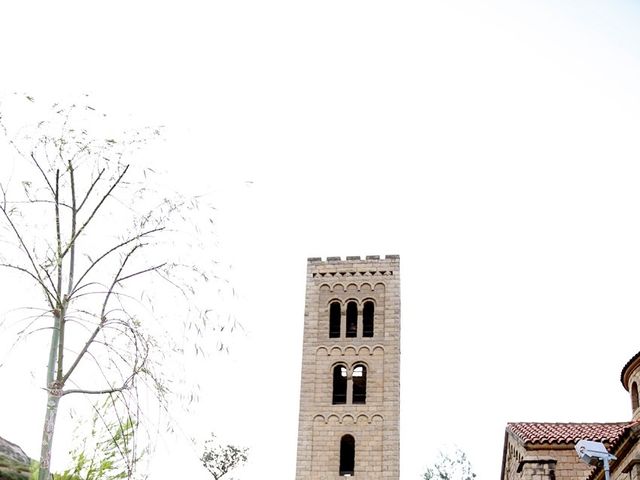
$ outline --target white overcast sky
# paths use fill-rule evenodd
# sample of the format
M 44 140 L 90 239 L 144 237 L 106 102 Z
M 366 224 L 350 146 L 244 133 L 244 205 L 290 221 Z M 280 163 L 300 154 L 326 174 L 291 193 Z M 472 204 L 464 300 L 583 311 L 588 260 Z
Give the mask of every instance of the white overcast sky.
M 496 478 L 500 470 L 504 428 L 507 421 L 620 421 L 630 419 L 630 403 L 619 381 L 619 370 L 640 346 L 640 3 L 631 0 L 337 1 L 236 0 L 203 2 L 14 2 L 0 6 L 0 88 L 3 94 L 22 91 L 46 101 L 63 101 L 88 92 L 95 106 L 137 125 L 165 124 L 165 139 L 158 155 L 179 188 L 189 192 L 211 191 L 218 206 L 220 249 L 239 297 L 234 313 L 247 332 L 233 337 L 231 352 L 198 367 L 204 391 L 198 411 L 183 420 L 183 435 L 202 439 L 211 431 L 250 448 L 250 461 L 241 479 L 294 478 L 306 260 L 308 256 L 400 254 L 402 278 L 401 479 L 415 480 L 440 446 L 457 444 L 467 451 L 481 480 Z M 43 406 L 40 378 L 26 378 L 15 359 L 0 369 L 0 435 L 22 445 L 29 455 L 37 457 Z M 152 462 L 152 478 L 207 478 L 184 441 L 170 440 L 160 446 L 161 457 Z M 0 312 L 16 294 L 6 284 L 0 295 Z M 68 446 L 63 439 L 55 446 L 60 470 Z

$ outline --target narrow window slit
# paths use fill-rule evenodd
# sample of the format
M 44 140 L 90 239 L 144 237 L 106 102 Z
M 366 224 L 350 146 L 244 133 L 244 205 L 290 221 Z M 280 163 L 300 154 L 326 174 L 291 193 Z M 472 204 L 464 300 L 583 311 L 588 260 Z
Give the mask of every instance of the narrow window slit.
M 332 402 L 334 405 L 341 404 L 346 404 L 347 396 L 347 371 L 345 366 L 341 365 L 336 365 L 333 370 L 333 389 Z
M 341 307 L 339 302 L 333 302 L 330 304 L 329 321 L 329 338 L 340 338 L 341 311 Z
M 346 337 L 357 337 L 357 306 L 356 302 L 352 301 L 347 303 L 346 316 Z
M 371 301 L 365 301 L 363 309 L 363 337 L 374 337 L 374 303 Z
M 352 375 L 353 385 L 352 404 L 366 404 L 366 394 L 367 372 L 365 365 L 357 365 L 354 369 Z
M 355 458 L 355 440 L 353 436 L 347 434 L 342 437 L 340 443 L 340 463 L 339 472 L 340 476 L 354 476 Z

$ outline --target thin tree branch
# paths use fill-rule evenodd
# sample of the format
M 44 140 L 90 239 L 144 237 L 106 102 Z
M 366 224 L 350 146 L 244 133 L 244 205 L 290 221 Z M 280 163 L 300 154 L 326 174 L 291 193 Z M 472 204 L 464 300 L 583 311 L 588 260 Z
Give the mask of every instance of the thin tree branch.
M 52 293 L 48 289 L 48 287 L 44 284 L 40 278 L 36 276 L 26 268 L 11 264 L 4 263 L 0 263 L 0 267 L 4 267 L 14 269 L 22 272 L 28 275 L 37 282 L 40 287 L 47 293 L 47 296 L 52 296 Z
M 77 210 L 79 212 L 89 197 L 90 194 L 102 176 L 105 171 L 104 167 L 98 174 L 96 178 L 92 183 L 86 193 L 85 196 Z
M 141 233 L 115 246 L 108 250 L 95 260 L 87 269 L 76 283 L 68 297 L 70 297 L 77 292 L 82 281 L 93 268 L 102 260 L 110 254 L 122 247 L 134 241 L 156 232 L 163 231 L 164 227 L 149 230 Z
M 120 283 L 133 277 L 146 273 L 153 271 L 155 271 L 161 268 L 166 265 L 166 262 L 161 264 L 148 268 L 120 278 L 117 283 Z
M 62 391 L 61 396 L 76 393 L 89 394 L 94 395 L 107 394 L 111 394 L 124 391 L 130 387 L 126 384 L 122 386 L 117 388 L 112 388 L 100 390 L 71 389 L 65 390 Z
M 33 152 L 32 153 L 31 151 L 30 156 L 33 161 L 42 175 L 50 190 L 53 195 L 55 196 L 55 191 L 49 180 L 49 179 L 41 167 L 38 161 L 37 161 Z
M 105 297 L 100 316 L 101 320 L 85 344 L 66 374 L 62 375 L 62 383 L 66 382 L 69 377 L 73 372 L 100 331 L 106 322 L 107 320 L 105 314 L 107 303 L 119 278 L 120 275 L 131 255 L 138 249 L 140 245 L 136 245 L 125 257 Z
M 123 170 L 117 179 L 116 179 L 107 192 L 101 199 L 87 219 L 79 229 L 74 237 L 70 239 L 69 243 L 62 253 L 62 257 L 64 257 L 73 244 L 77 238 L 84 230 L 91 221 L 97 212 L 116 187 L 117 187 L 128 170 L 130 165 L 127 165 Z
M 34 260 L 25 243 L 23 238 L 6 210 L 3 206 L 0 206 L 0 210 L 8 222 L 17 238 L 22 248 L 26 254 L 29 260 L 34 271 L 35 276 L 39 279 L 39 283 L 42 285 L 44 283 L 40 277 L 39 272 Z M 52 309 L 55 308 L 52 297 L 47 289 L 44 290 L 47 295 L 47 299 Z
M 48 204 L 52 204 L 55 202 L 52 200 L 30 199 L 29 200 L 19 201 L 4 201 L 6 207 L 7 203 L 9 205 L 15 205 L 34 204 L 41 203 Z M 63 202 L 59 202 L 59 205 L 66 208 L 71 209 L 71 206 Z

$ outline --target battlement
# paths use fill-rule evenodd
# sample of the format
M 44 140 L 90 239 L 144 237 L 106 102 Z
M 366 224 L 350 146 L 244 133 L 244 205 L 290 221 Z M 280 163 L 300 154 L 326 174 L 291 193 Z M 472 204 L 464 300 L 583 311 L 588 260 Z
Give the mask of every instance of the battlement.
M 308 263 L 329 263 L 334 264 L 338 263 L 355 262 L 361 262 L 364 260 L 359 256 L 346 256 L 345 261 L 339 256 L 329 256 L 323 261 L 321 257 L 310 257 L 307 259 Z M 399 261 L 400 256 L 396 254 L 387 254 L 382 258 L 378 255 L 369 255 L 365 256 L 364 261 Z
M 363 259 L 359 256 L 347 256 L 345 260 L 340 257 L 334 256 L 330 256 L 323 260 L 319 257 L 314 257 L 308 258 L 307 269 L 308 273 L 314 278 L 321 277 L 352 277 L 391 276 L 398 275 L 400 268 L 400 255 L 387 255 L 382 258 L 378 255 L 368 255 Z

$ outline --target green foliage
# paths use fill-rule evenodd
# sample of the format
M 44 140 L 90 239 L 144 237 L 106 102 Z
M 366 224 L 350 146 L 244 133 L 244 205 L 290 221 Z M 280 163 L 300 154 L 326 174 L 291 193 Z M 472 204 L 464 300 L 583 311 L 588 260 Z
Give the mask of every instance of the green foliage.
M 241 448 L 231 445 L 220 446 L 215 439 L 215 435 L 211 434 L 211 439 L 206 441 L 204 451 L 200 459 L 203 465 L 211 474 L 215 480 L 221 479 L 232 470 L 239 466 L 243 465 L 247 461 L 248 455 L 247 456 L 248 448 Z
M 71 452 L 73 467 L 60 474 L 53 474 L 53 480 L 114 480 L 130 478 L 132 473 L 132 464 L 137 458 L 132 458 L 135 423 L 129 418 L 121 422 L 111 422 L 101 426 L 100 422 L 105 421 L 98 411 L 93 419 L 91 436 L 85 439 L 82 446 L 75 449 Z
M 80 421 L 74 432 L 76 438 L 82 438 L 81 443 L 70 452 L 72 466 L 61 473 L 51 473 L 51 480 L 111 480 L 128 479 L 132 477 L 133 466 L 140 457 L 134 457 L 134 447 L 135 423 L 130 419 L 119 421 L 107 421 L 105 417 L 109 412 L 106 402 L 96 409 L 92 420 L 87 424 Z M 31 480 L 37 480 L 39 472 L 38 462 L 33 462 Z
M 439 452 L 438 457 L 433 465 L 427 468 L 423 476 L 423 480 L 474 480 L 476 475 L 473 471 L 472 466 L 467 457 L 465 452 L 457 448 L 451 452 Z

